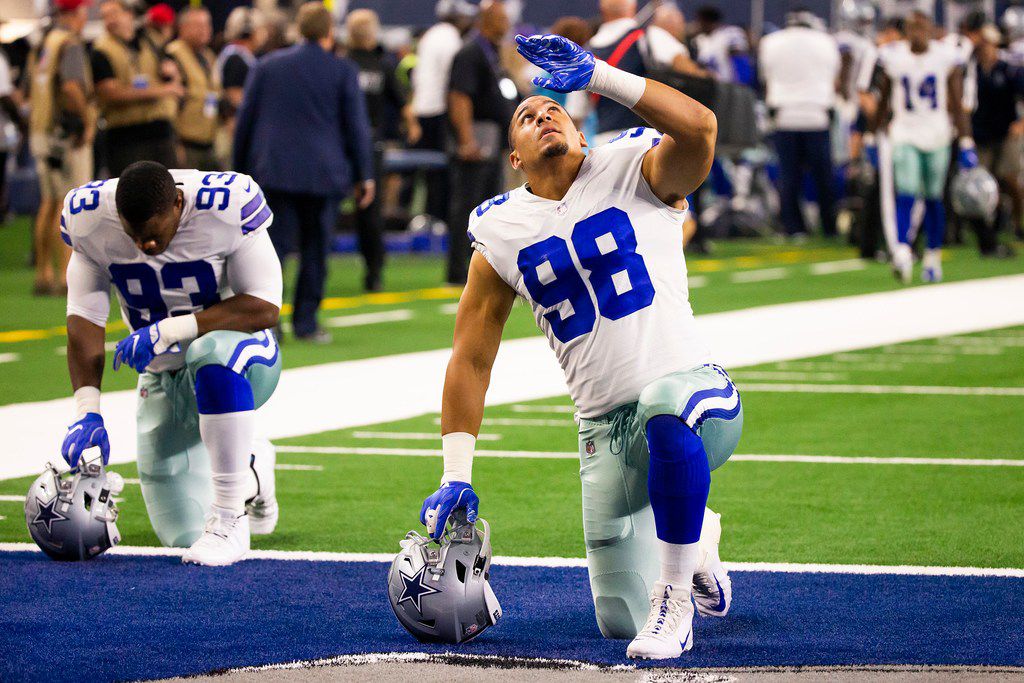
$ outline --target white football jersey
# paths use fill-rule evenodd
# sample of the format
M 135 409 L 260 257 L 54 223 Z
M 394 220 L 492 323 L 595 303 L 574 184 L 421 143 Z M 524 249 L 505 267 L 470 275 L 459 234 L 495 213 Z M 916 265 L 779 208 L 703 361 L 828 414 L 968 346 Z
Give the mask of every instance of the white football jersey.
M 875 53 L 874 46 L 871 40 L 851 30 L 844 29 L 835 33 L 835 38 L 841 54 L 848 55 L 850 66 L 844 82 L 840 84 L 840 96 L 848 102 L 857 103 L 859 91 L 859 77 L 865 66 L 865 62 L 869 60 L 873 62 Z
M 750 49 L 746 34 L 740 27 L 726 25 L 718 27 L 709 33 L 698 35 L 695 39 L 698 62 L 719 79 L 728 82 L 736 81 L 736 76 L 732 60 L 733 53 L 745 53 Z
M 235 173 L 210 173 L 193 170 L 171 170 L 172 177 L 183 192 L 185 204 L 178 229 L 166 250 L 153 257 L 141 252 L 123 229 L 116 210 L 115 195 L 118 180 L 96 181 L 73 190 L 65 198 L 61 218 L 61 237 L 74 249 L 76 264 L 88 270 L 93 282 L 114 284 L 125 324 L 133 331 L 172 316 L 198 312 L 234 294 L 228 284 L 227 264 L 230 257 L 243 247 L 266 238 L 265 232 L 274 219 L 258 184 L 247 175 Z M 148 368 L 152 373 L 183 367 L 185 345 L 178 351 L 159 355 Z M 77 309 L 69 297 L 69 314 L 78 314 L 102 326 L 107 316 Z M 280 285 L 280 270 L 266 277 Z
M 689 300 L 681 225 L 686 212 L 665 205 L 656 196 L 640 172 L 643 155 L 660 141 L 660 134 L 646 127 L 624 131 L 618 138 L 591 151 L 580 168 L 579 174 L 562 201 L 549 200 L 532 194 L 525 185 L 487 201 L 470 214 L 470 240 L 506 283 L 530 303 L 538 326 L 543 330 L 565 373 L 570 393 L 582 417 L 597 417 L 622 404 L 636 401 L 643 387 L 659 377 L 710 362 L 708 351 L 697 330 Z
M 893 144 L 910 144 L 922 150 L 931 151 L 950 144 L 954 133 L 948 110 L 948 82 L 950 74 L 962 65 L 962 60 L 954 49 L 937 41 L 931 41 L 927 51 L 920 54 L 912 53 L 908 41 L 896 41 L 879 48 L 878 61 L 890 80 L 893 117 L 889 127 L 889 134 Z

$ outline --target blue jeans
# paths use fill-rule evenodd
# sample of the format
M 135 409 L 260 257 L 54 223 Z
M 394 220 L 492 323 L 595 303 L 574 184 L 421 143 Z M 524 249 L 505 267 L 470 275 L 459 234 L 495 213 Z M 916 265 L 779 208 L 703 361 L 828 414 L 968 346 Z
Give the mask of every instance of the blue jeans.
M 777 131 L 774 135 L 780 170 L 779 188 L 781 204 L 781 219 L 788 235 L 807 232 L 800 205 L 804 171 L 809 172 L 816 186 L 823 234 L 836 235 L 836 221 L 835 198 L 833 192 L 833 170 L 831 152 L 830 132 L 826 129 L 821 131 Z

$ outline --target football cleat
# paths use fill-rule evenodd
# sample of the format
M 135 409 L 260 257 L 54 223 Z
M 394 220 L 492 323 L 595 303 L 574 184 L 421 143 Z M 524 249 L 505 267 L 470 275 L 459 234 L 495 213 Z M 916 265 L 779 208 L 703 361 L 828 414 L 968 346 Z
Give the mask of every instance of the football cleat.
M 699 546 L 701 561 L 694 574 L 693 587 L 693 596 L 697 611 L 703 616 L 723 617 L 728 613 L 731 603 L 731 581 L 727 571 L 720 559 L 718 549 L 721 536 L 721 515 L 706 508 Z
M 257 488 L 254 496 L 246 501 L 246 511 L 249 517 L 249 527 L 252 535 L 264 535 L 272 533 L 276 526 L 279 515 L 279 509 L 275 493 L 276 489 L 275 482 L 276 451 L 270 442 L 264 439 L 260 439 L 255 443 L 254 452 L 251 457 L 250 467 L 254 474 Z
M 925 251 L 922 261 L 922 268 L 921 277 L 924 282 L 936 283 L 942 281 L 942 266 L 941 251 L 938 249 L 929 249 Z
M 650 600 L 651 609 L 647 622 L 643 628 L 628 646 L 627 653 L 628 658 L 651 659 L 666 659 L 680 657 L 682 653 L 691 649 L 693 645 L 692 623 L 694 611 L 689 590 L 680 588 L 659 581 L 654 584 Z
M 204 532 L 200 537 L 182 556 L 183 563 L 210 566 L 222 566 L 229 565 L 244 559 L 250 548 L 250 532 L 248 515 L 244 514 L 237 516 L 232 512 L 213 506 L 207 518 Z
M 906 244 L 900 243 L 894 249 L 892 256 L 892 265 L 895 277 L 903 284 L 911 284 L 913 272 L 913 255 L 910 246 Z

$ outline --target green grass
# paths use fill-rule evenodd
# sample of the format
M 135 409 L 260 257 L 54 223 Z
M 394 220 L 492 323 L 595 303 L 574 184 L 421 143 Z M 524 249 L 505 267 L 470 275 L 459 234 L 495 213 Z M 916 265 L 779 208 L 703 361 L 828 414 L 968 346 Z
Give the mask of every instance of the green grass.
M 1016 523 L 1024 506 L 1024 468 L 732 461 L 714 472 L 710 505 L 724 516 L 723 557 L 735 561 L 754 561 L 1024 567 L 1024 527 Z M 740 369 L 734 373 L 746 409 L 739 454 L 779 454 L 996 458 L 1024 459 L 1024 397 L 819 394 L 747 390 L 744 386 L 790 382 L 764 379 L 744 381 L 744 374 L 806 371 L 814 384 L 868 384 L 967 387 L 1024 386 L 1024 327 Z M 278 493 L 283 512 L 277 533 L 254 541 L 256 548 L 392 553 L 406 530 L 416 527 L 420 501 L 435 487 L 441 471 L 438 457 L 279 453 L 278 462 L 322 466 L 324 471 L 278 471 Z M 572 459 L 549 460 L 477 457 L 473 481 L 482 499 L 481 513 L 493 525 L 495 552 L 508 555 L 581 557 L 583 553 L 578 462 Z M 509 405 L 487 409 L 483 432 L 500 436 L 498 441 L 480 441 L 481 450 L 576 451 L 576 435 L 570 413 L 519 412 Z M 281 440 L 278 445 L 437 448 L 437 440 L 399 441 L 356 437 L 357 431 L 437 432 L 436 413 L 407 420 Z M 119 526 L 128 545 L 156 545 L 137 486 L 126 487 Z M 0 503 L 0 541 L 28 541 L 18 503 Z M 508 417 L 550 419 L 562 424 L 549 427 L 499 426 L 488 421 Z M 24 494 L 31 478 L 0 482 L 0 494 Z M 828 381 L 820 366 L 849 368 Z M 567 396 L 529 404 L 571 406 Z M 934 362 L 931 346 L 952 357 L 949 362 Z M 133 465 L 116 467 L 126 478 L 135 476 Z M 878 369 L 879 357 L 886 359 L 886 370 Z

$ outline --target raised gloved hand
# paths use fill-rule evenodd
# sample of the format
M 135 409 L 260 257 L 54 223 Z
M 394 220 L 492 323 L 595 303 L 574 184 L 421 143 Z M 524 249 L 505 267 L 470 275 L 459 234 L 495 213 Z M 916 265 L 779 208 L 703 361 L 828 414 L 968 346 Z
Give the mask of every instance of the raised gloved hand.
M 452 481 L 442 484 L 440 488 L 424 500 L 420 515 L 420 522 L 427 527 L 428 534 L 431 538 L 438 539 L 443 535 L 450 515 L 456 510 L 464 509 L 468 523 L 475 523 L 478 515 L 479 498 L 470 484 L 458 481 Z
M 61 447 L 61 454 L 72 468 L 77 468 L 82 452 L 89 448 L 99 447 L 103 464 L 106 465 L 109 459 L 110 450 L 109 441 L 102 417 L 99 413 L 89 412 L 70 425 Z
M 526 59 L 550 74 L 549 78 L 539 77 L 533 78 L 533 83 L 540 87 L 563 93 L 584 89 L 590 84 L 595 66 L 595 59 L 593 54 L 566 38 L 555 35 L 526 36 L 516 35 L 517 51 Z

